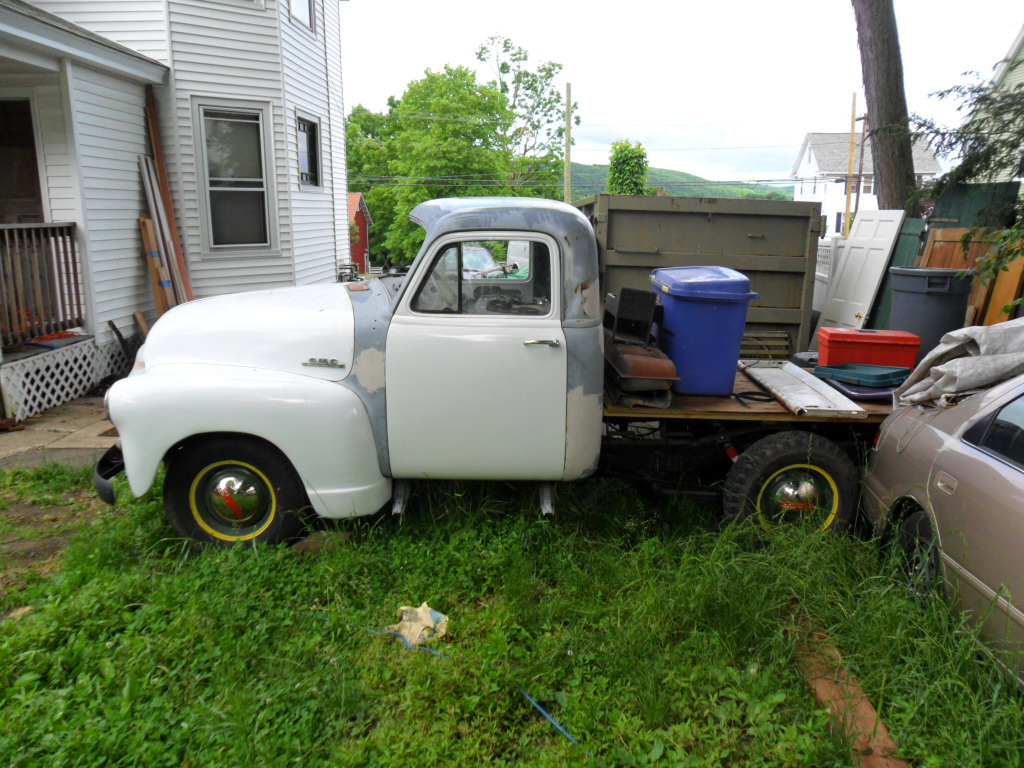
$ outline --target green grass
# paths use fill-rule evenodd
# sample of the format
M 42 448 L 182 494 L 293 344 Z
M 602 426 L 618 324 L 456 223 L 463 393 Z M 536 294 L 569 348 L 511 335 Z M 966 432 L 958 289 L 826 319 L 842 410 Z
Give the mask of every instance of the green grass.
M 913 765 L 1018 765 L 1024 755 L 1022 700 L 938 601 L 915 605 L 883 575 L 873 545 L 845 538 L 786 534 L 769 543 L 742 527 L 719 532 L 712 508 L 688 505 L 653 511 L 622 485 L 597 481 L 560 489 L 556 517 L 540 518 L 530 490 L 500 485 L 437 484 L 421 488 L 403 519 L 383 516 L 341 524 L 322 533 L 322 550 L 298 556 L 286 547 L 196 551 L 172 536 L 155 495 L 102 513 L 69 547 L 60 572 L 28 587 L 22 596 L 37 610 L 0 626 L 0 765 L 341 766 L 477 765 L 586 766 L 849 765 L 848 746 L 835 742 L 801 675 L 793 650 L 796 629 L 807 616 L 829 631 Z M 395 621 L 397 606 L 424 601 L 450 616 L 449 636 L 435 646 L 445 657 L 407 650 L 393 638 L 374 634 Z M 523 698 L 520 685 L 584 745 L 572 744 Z

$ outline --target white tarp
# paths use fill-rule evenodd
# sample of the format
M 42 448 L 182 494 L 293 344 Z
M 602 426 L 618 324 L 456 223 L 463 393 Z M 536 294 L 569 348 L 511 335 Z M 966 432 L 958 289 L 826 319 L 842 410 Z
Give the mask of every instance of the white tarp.
M 987 326 L 977 326 L 958 329 L 943 336 L 937 346 L 921 361 L 908 378 L 894 393 L 894 405 L 909 404 L 923 404 L 945 407 L 957 397 L 984 389 L 1024 372 L 1024 318 Z

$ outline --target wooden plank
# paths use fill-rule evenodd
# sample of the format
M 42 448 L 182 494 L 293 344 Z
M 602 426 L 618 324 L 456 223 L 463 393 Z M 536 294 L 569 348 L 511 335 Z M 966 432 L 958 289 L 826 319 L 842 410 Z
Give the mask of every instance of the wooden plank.
M 630 407 L 606 404 L 604 411 L 606 418 L 636 420 L 674 420 L 679 419 L 768 422 L 775 423 L 879 423 L 892 412 L 891 401 L 865 401 L 860 404 L 866 415 L 855 417 L 825 416 L 821 414 L 795 415 L 777 401 L 764 402 L 752 401 L 744 403 L 734 397 L 702 396 L 673 394 L 671 407 L 665 408 Z M 743 373 L 737 370 L 733 393 L 764 391 Z
M 968 258 L 963 251 L 961 240 L 970 230 L 962 228 L 948 228 L 942 229 L 934 228 L 929 231 L 927 243 L 919 265 L 921 267 L 966 269 L 971 266 Z
M 972 231 L 967 228 L 948 228 L 944 229 L 932 229 L 929 233 L 928 241 L 919 266 L 923 267 L 957 269 L 975 269 L 978 260 L 988 254 L 992 246 L 982 241 L 986 230 L 976 230 L 965 255 L 962 240 Z M 990 281 L 985 285 L 976 282 L 972 288 L 964 325 L 980 324 L 986 319 L 989 308 L 995 304 L 991 298 L 995 281 Z
M 166 169 L 153 87 L 148 84 L 146 92 L 146 114 L 159 185 L 159 190 L 173 243 L 174 260 L 184 287 L 184 295 L 181 300 L 193 300 L 194 296 L 189 282 L 188 269 L 184 259 L 182 246 L 179 238 Z
M 992 325 L 1009 319 L 1013 314 L 1004 312 L 1003 308 L 1011 302 L 1020 297 L 1022 286 L 1024 282 L 1024 259 L 1018 258 L 1007 265 L 1007 271 L 1000 272 L 994 283 L 987 310 L 984 316 L 984 325 Z
M 163 255 L 163 262 L 170 277 L 176 299 L 171 302 L 171 306 L 187 300 L 187 295 L 185 287 L 173 261 L 168 258 L 171 247 L 171 236 L 163 205 L 160 200 L 157 185 L 156 174 L 152 159 L 141 155 L 139 160 L 147 202 L 151 213 L 154 226 L 156 249 Z
M 170 278 L 166 270 L 159 247 L 153 221 L 147 217 L 140 216 L 140 226 L 142 230 L 145 252 L 154 292 L 154 300 L 159 318 L 171 307 L 177 304 L 173 292 Z
M 141 311 L 134 311 L 133 316 L 141 331 L 144 339 L 148 337 L 149 329 L 149 324 Z
M 787 361 L 740 361 L 739 366 L 744 373 L 772 394 L 797 416 L 812 415 L 863 418 L 867 416 L 867 412 L 857 404 L 812 374 Z

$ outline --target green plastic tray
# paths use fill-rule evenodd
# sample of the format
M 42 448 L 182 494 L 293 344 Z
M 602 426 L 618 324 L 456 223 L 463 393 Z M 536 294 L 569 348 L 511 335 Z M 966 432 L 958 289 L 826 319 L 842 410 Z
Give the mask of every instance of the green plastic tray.
M 815 376 L 863 386 L 888 387 L 899 385 L 907 379 L 911 372 L 911 368 L 855 363 L 846 363 L 832 366 L 818 366 L 814 371 Z

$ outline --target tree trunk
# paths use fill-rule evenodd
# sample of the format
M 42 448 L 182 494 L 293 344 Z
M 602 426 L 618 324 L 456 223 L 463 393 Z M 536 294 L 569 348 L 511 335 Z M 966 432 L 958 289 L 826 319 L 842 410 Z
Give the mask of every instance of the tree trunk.
M 875 184 L 880 209 L 906 209 L 910 216 L 920 216 L 920 204 L 915 195 L 916 187 L 908 113 L 904 88 L 903 72 L 893 0 L 852 0 L 856 22 L 868 116 L 872 127 L 871 140 Z

